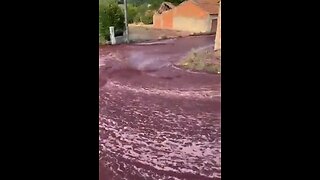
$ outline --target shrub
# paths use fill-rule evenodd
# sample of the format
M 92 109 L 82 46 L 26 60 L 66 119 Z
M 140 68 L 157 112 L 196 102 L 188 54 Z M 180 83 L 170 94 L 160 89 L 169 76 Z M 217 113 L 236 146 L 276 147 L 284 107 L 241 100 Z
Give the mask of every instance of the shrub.
M 210 73 L 218 73 L 218 75 L 221 71 L 221 61 L 220 59 L 216 59 L 213 63 L 212 59 L 214 58 L 214 54 L 213 50 L 205 50 L 197 51 L 193 50 L 179 63 L 179 67 L 180 66 L 187 69 L 198 71 L 202 71 Z
M 106 42 L 106 40 L 104 36 L 99 33 L 99 43 L 100 45 L 104 45 Z
M 137 13 L 133 20 L 135 22 L 133 23 L 137 23 L 141 22 L 141 17 L 142 17 L 141 13 Z
M 105 35 L 103 35 L 101 31 L 102 31 L 102 27 L 100 26 L 102 26 L 100 22 L 99 23 L 99 44 L 104 44 L 106 40 L 105 39 Z
M 153 22 L 153 13 L 154 15 L 153 11 L 149 10 L 145 12 L 144 16 L 142 16 L 141 21 L 145 24 L 152 24 Z
M 110 26 L 114 26 L 116 32 L 123 32 L 125 27 L 124 22 L 124 15 L 121 9 L 118 5 L 116 0 L 99 0 L 99 36 L 102 36 L 98 38 L 100 39 L 105 39 L 110 40 L 110 35 L 109 28 Z
M 138 13 L 138 9 L 137 7 L 132 5 L 133 4 L 128 4 L 127 8 L 128 16 L 128 23 L 131 23 L 136 22 L 134 20 Z
M 134 23 L 138 23 L 141 22 L 145 24 L 152 24 L 153 20 L 153 16 L 154 12 L 148 8 L 147 4 L 143 4 L 137 7 L 137 12 L 133 20 Z

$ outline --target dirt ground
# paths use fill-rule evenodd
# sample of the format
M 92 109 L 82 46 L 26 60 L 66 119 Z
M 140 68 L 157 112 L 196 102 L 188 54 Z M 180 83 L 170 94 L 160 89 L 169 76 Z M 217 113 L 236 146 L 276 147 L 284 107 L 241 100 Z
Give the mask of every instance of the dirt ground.
M 181 36 L 182 37 L 187 36 L 191 34 L 190 32 L 186 32 L 180 31 L 170 30 L 156 29 L 151 25 L 140 25 L 130 24 L 129 27 L 129 39 L 136 42 L 141 41 L 153 40 L 157 40 L 160 38 L 168 38 Z
M 124 44 L 112 46 L 101 46 L 99 50 L 99 87 L 99 146 L 100 180 L 118 180 L 122 179 L 133 180 L 156 180 L 160 179 L 167 180 L 196 180 L 221 179 L 221 129 L 220 122 L 221 116 L 220 112 L 221 108 L 220 75 L 201 73 L 195 73 L 176 68 L 173 64 L 186 55 L 192 49 L 208 47 L 213 47 L 213 36 L 200 36 L 198 37 L 188 37 L 159 41 L 148 43 Z
M 212 47 L 208 47 L 204 49 L 193 50 L 180 62 L 176 64 L 177 66 L 190 70 L 199 72 L 203 72 L 214 73 L 219 74 L 221 71 L 221 59 L 215 55 L 218 54 L 214 51 Z

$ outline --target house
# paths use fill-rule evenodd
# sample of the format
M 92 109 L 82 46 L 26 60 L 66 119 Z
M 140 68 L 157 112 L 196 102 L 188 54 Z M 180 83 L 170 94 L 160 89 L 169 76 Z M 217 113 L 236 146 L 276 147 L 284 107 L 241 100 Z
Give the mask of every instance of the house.
M 215 42 L 214 50 L 217 51 L 221 50 L 221 4 L 219 7 L 218 21 L 217 24 L 217 29 L 216 33 Z
M 153 24 L 154 28 L 165 29 L 179 30 L 199 33 L 200 32 L 216 32 L 217 26 L 217 21 L 219 9 L 219 0 L 187 0 L 176 6 L 168 2 L 162 3 L 160 7 L 156 12 L 153 17 Z

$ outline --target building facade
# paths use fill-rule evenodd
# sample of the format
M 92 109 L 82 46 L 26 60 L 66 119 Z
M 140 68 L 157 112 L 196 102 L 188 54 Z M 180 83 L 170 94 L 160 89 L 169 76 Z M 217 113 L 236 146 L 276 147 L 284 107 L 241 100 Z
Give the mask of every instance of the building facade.
M 216 32 L 219 7 L 219 0 L 189 0 L 184 2 L 177 6 L 173 6 L 172 4 L 168 3 L 163 3 L 157 12 L 153 15 L 153 24 L 154 28 L 164 29 L 168 29 L 186 31 L 199 33 L 202 32 Z

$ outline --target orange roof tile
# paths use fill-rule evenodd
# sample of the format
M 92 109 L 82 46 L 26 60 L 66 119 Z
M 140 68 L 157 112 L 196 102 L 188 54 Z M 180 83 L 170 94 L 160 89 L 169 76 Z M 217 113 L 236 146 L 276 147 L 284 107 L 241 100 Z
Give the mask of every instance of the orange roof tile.
M 213 14 L 217 15 L 219 11 L 219 6 L 220 0 L 191 0 L 191 1 L 205 11 L 207 11 L 209 14 Z

